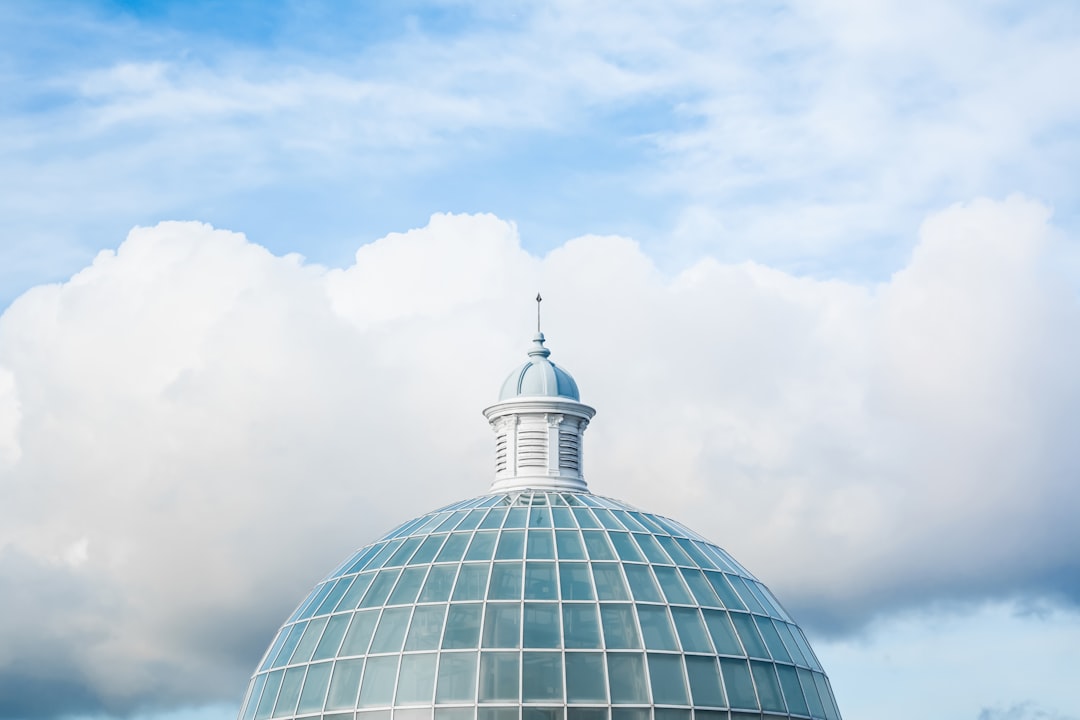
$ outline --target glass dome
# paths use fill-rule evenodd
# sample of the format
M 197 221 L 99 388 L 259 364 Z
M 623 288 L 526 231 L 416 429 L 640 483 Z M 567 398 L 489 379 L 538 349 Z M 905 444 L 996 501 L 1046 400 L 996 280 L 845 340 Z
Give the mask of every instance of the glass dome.
M 803 634 L 767 588 L 718 547 L 674 521 L 586 492 L 522 490 L 490 494 L 460 502 L 410 521 L 357 552 L 317 585 L 279 631 L 251 680 L 239 720 L 306 717 L 358 720 L 742 720 L 792 717 L 841 720 L 828 681 Z

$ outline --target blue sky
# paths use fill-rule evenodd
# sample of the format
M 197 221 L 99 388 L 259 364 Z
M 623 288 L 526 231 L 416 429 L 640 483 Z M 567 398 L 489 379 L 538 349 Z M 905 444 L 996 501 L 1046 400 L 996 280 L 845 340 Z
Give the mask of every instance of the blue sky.
M 0 503 L 0 648 L 0 717 L 231 718 L 261 647 L 319 574 L 397 520 L 485 488 L 488 437 L 477 412 L 521 352 L 536 285 L 550 298 L 553 345 L 598 407 L 589 472 L 605 493 L 681 518 L 728 549 L 778 592 L 815 638 L 845 717 L 907 718 L 913 700 L 927 719 L 1018 720 L 1080 718 L 1080 693 L 1069 683 L 1080 663 L 1080 534 L 1074 526 L 1080 458 L 1069 431 L 1080 418 L 1079 198 L 1080 100 L 1068 69 L 1080 66 L 1080 10 L 1074 2 L 841 0 L 705 3 L 62 2 L 0 6 Z M 375 508 L 343 466 L 443 478 L 439 459 L 461 463 L 450 480 L 382 493 Z M 296 520 L 296 478 L 322 477 L 329 510 L 329 519 Z M 433 433 L 431 457 L 394 460 L 388 450 L 450 416 L 454 433 Z M 647 419 L 668 412 L 662 452 L 641 456 Z M 657 475 L 678 477 L 682 494 L 657 490 Z M 632 385 L 650 379 L 653 397 Z

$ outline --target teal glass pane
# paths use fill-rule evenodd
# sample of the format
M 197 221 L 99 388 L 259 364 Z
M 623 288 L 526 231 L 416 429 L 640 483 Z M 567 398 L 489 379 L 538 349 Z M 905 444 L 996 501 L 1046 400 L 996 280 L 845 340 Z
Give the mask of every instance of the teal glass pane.
M 567 707 L 567 720 L 609 720 L 609 712 L 608 708 L 587 707 Z
M 801 628 L 792 625 L 790 628 L 792 634 L 810 667 L 816 670 L 822 670 L 821 666 L 806 640 Z
M 746 582 L 740 577 L 736 575 L 729 575 L 727 578 L 751 611 L 763 614 L 767 614 L 765 610 L 747 586 Z
M 385 567 L 398 567 L 405 564 L 423 540 L 421 537 L 411 537 L 405 540 L 405 541 L 386 563 Z
M 552 526 L 551 513 L 551 509 L 543 506 L 531 507 L 529 518 L 529 528 L 549 528 Z
M 665 606 L 657 605 L 637 605 L 637 611 L 641 626 L 641 630 L 646 648 L 654 650 L 671 650 L 676 652 L 679 648 L 668 615 L 668 611 Z
M 629 533 L 621 532 L 611 532 L 609 537 L 620 559 L 625 562 L 643 562 L 644 558 L 637 546 L 631 539 Z
M 664 566 L 653 566 L 653 570 L 669 603 L 691 605 L 696 604 L 693 600 L 685 586 L 680 574 L 676 568 Z
M 449 653 L 443 652 L 440 656 L 439 663 L 436 702 L 441 703 L 475 701 L 476 687 L 477 654 L 473 652 L 461 653 Z
M 654 708 L 654 720 L 691 720 L 691 710 L 679 708 Z M 705 716 L 709 711 L 701 711 L 702 717 L 698 720 L 709 720 Z M 728 720 L 725 716 L 722 720 Z
M 554 507 L 552 510 L 552 516 L 554 527 L 559 528 L 575 528 L 576 524 L 569 509 L 564 507 Z
M 525 706 L 521 708 L 521 720 L 564 720 L 564 707 L 549 707 Z
M 504 530 L 501 535 L 498 543 L 495 555 L 495 560 L 507 560 L 522 559 L 524 552 L 524 544 L 525 536 L 524 531 L 518 530 Z
M 302 714 L 320 711 L 323 709 L 332 669 L 333 662 L 326 662 L 309 666 L 297 708 L 297 714 Z
M 634 531 L 648 532 L 647 528 L 637 521 L 632 515 L 632 514 L 624 510 L 612 510 L 612 513 L 621 524 L 628 529 Z
M 727 613 L 719 610 L 703 610 L 703 615 L 715 648 L 716 653 L 730 655 L 744 655 L 743 650 L 736 636 Z
M 682 647 L 685 652 L 697 652 L 712 653 L 713 650 L 707 633 L 697 608 L 672 607 L 671 611 Z
M 527 702 L 563 702 L 563 677 L 562 654 L 557 652 L 524 652 L 522 658 L 522 701 Z
M 437 563 L 460 561 L 464 555 L 467 547 L 472 536 L 468 533 L 457 532 L 449 536 L 436 558 Z
M 676 564 L 686 566 L 693 566 L 694 564 L 674 539 L 665 535 L 657 535 L 656 538 L 667 553 Z
M 242 716 L 243 720 L 254 720 L 255 715 L 263 690 L 267 677 L 266 673 L 255 676 Z
M 378 610 L 357 611 L 354 616 L 338 654 L 344 656 L 366 654 L 379 614 Z
M 779 621 L 774 621 L 774 624 L 784 643 L 795 663 L 808 666 L 811 664 L 806 661 L 789 627 L 786 623 Z
M 306 628 L 307 623 L 301 622 L 292 626 L 287 637 L 281 647 L 273 664 L 274 668 L 286 665 L 289 661 Z
M 419 598 L 419 602 L 444 602 L 449 599 L 458 570 L 456 565 L 433 566 L 427 577 L 422 591 Z
M 729 614 L 748 656 L 768 659 L 769 655 L 750 615 L 733 612 Z
M 728 658 L 720 658 L 720 664 L 729 701 L 732 708 L 749 709 L 758 709 L 758 704 L 748 666 L 747 661 Z
M 464 517 L 454 529 L 459 532 L 467 530 L 473 530 L 477 528 L 487 511 L 486 509 L 474 509 L 469 511 L 465 518 Z
M 739 599 L 722 573 L 714 572 L 705 572 L 706 577 L 718 594 L 726 608 L 731 609 L 746 610 L 745 604 Z
M 360 607 L 365 608 L 381 606 L 389 595 L 400 573 L 400 569 L 390 569 L 388 570 L 381 570 L 376 577 L 368 591 L 361 602 Z
M 359 708 L 368 707 L 387 706 L 391 705 L 396 682 L 399 656 L 394 655 L 369 658 L 367 659 L 358 702 Z
M 715 707 L 723 707 L 727 706 L 717 670 L 715 658 L 700 656 L 684 656 L 692 698 L 694 706 Z
M 589 555 L 590 559 L 595 560 L 615 560 L 616 558 L 609 544 L 605 533 L 598 531 L 583 531 L 582 536 Z
M 555 574 L 555 564 L 551 562 L 527 562 L 525 568 L 524 596 L 526 600 L 558 600 L 557 586 Z
M 400 538 L 389 542 L 382 546 L 378 553 L 372 557 L 364 569 L 377 569 L 383 567 L 390 557 L 401 545 L 404 541 Z
M 778 665 L 776 668 L 789 713 L 800 715 L 810 715 L 809 710 L 801 689 L 798 677 L 795 669 L 785 665 Z
M 589 511 L 586 508 L 576 507 L 571 509 L 579 526 L 584 529 L 587 528 L 598 528 L 600 527 Z
M 329 618 L 325 616 L 309 622 L 302 638 L 298 644 L 290 659 L 289 664 L 308 662 L 311 658 Z
M 497 538 L 497 533 L 493 532 L 477 532 L 474 536 L 465 557 L 465 561 L 490 561 L 493 555 Z
M 594 508 L 594 514 L 603 526 L 609 530 L 619 531 L 624 529 L 622 525 L 618 522 L 610 512 L 610 511 L 604 508 Z
M 433 650 L 438 648 L 442 633 L 447 606 L 441 605 L 420 606 L 415 609 L 405 644 L 405 651 L 424 650 Z
M 462 565 L 458 575 L 453 596 L 453 601 L 470 600 L 480 600 L 484 598 L 490 565 L 483 563 L 467 563 Z
M 565 560 L 580 560 L 585 559 L 585 551 L 581 537 L 577 531 L 569 530 L 561 530 L 555 532 L 557 550 L 559 558 Z
M 602 601 L 609 600 L 620 601 L 629 600 L 630 596 L 624 583 L 618 563 L 593 563 L 592 566 L 597 595 L 598 599 Z
M 520 648 L 521 626 L 521 605 L 517 603 L 489 603 L 486 607 L 482 638 L 482 648 Z
M 624 604 L 615 605 L 609 604 L 600 605 L 602 626 L 604 633 L 605 644 L 608 649 L 639 649 L 641 645 L 638 635 L 632 606 Z
M 339 646 L 350 622 L 351 614 L 342 614 L 331 616 L 313 656 L 314 661 L 333 657 L 337 654 Z
M 762 710 L 783 712 L 786 710 L 777 679 L 773 669 L 773 664 L 754 660 L 750 665 L 752 676 L 757 689 L 758 696 Z
M 561 648 L 560 614 L 559 607 L 556 603 L 528 603 L 524 603 L 524 624 L 523 643 L 525 648 Z
M 326 703 L 326 710 L 349 709 L 355 707 L 363 668 L 363 659 L 351 659 L 337 661 L 334 667 Z
M 367 573 L 358 576 L 338 604 L 335 609 L 339 611 L 350 610 L 356 609 L 361 599 L 375 577 L 374 573 Z
M 641 704 L 648 703 L 648 687 L 646 681 L 643 655 L 636 653 L 607 653 L 608 675 L 612 704 Z
M 507 512 L 507 508 L 493 508 L 483 520 L 480 524 L 480 529 L 492 529 L 501 527 L 502 523 L 505 518 Z
M 404 570 L 387 603 L 389 605 L 411 604 L 415 602 L 423 583 L 428 570 L 427 566 L 409 567 Z
M 255 714 L 255 720 L 264 720 L 270 717 L 274 706 L 275 702 L 282 680 L 284 674 L 284 670 L 277 670 L 268 674 L 264 689 Z
M 694 564 L 698 565 L 705 568 L 711 568 L 716 566 L 697 546 L 693 541 L 685 538 L 675 538 L 678 544 L 690 558 Z
M 688 698 L 685 683 L 685 677 L 681 657 L 674 654 L 648 654 L 648 662 L 653 704 L 674 705 L 688 705 Z
M 778 661 L 789 662 L 791 658 L 786 649 L 772 621 L 768 618 L 758 616 L 754 616 L 754 620 L 763 639 L 773 659 Z
M 588 702 L 601 703 L 607 703 L 607 682 L 604 664 L 604 654 L 597 652 L 565 653 L 566 679 L 566 700 L 571 703 L 577 702 L 582 703 Z
M 814 672 L 813 677 L 818 693 L 820 699 L 823 705 L 826 716 L 829 720 L 839 720 L 839 715 L 830 689 L 824 674 Z
M 276 718 L 294 715 L 307 666 L 288 668 L 281 684 L 276 703 L 272 717 Z
M 442 533 L 453 529 L 467 513 L 468 511 L 460 510 L 450 514 L 445 515 L 443 520 L 437 525 L 431 533 Z
M 397 693 L 395 699 L 395 705 L 422 704 L 430 704 L 433 699 L 435 681 L 436 653 L 403 654 L 398 678 Z
M 651 534 L 634 534 L 634 539 L 637 543 L 649 562 L 657 564 L 673 564 L 669 558 Z
M 411 606 L 385 609 L 382 615 L 369 651 L 372 654 L 401 651 L 412 610 Z
M 611 710 L 611 720 L 650 720 L 650 712 L 648 708 L 628 707 L 613 707 Z
M 470 603 L 466 604 L 452 604 L 449 609 L 442 644 L 442 649 L 469 649 L 478 647 L 479 642 L 482 605 L 478 603 Z
M 480 671 L 479 702 L 501 701 L 514 702 L 519 701 L 519 655 L 515 652 L 485 652 L 481 654 Z
M 554 534 L 548 530 L 530 530 L 528 534 L 528 542 L 526 556 L 529 559 L 555 559 Z
M 441 707 L 435 709 L 434 720 L 476 720 L 478 710 L 474 707 Z
M 591 600 L 595 599 L 593 592 L 591 580 L 587 563 L 569 563 L 559 562 L 561 594 L 563 600 Z
M 698 604 L 704 607 L 712 607 L 716 608 L 723 607 L 715 591 L 705 578 L 703 574 L 700 570 L 687 568 L 682 568 L 681 573 Z
M 510 509 L 503 527 L 506 528 L 523 528 L 526 526 L 528 509 L 520 507 L 516 507 Z
M 597 606 L 593 604 L 566 604 L 562 606 L 564 637 L 565 648 L 597 649 L 602 647 L 600 636 L 600 627 L 597 612 Z
M 301 620 L 310 618 L 326 596 L 332 589 L 335 583 L 327 582 L 317 588 L 313 592 L 309 601 L 305 604 L 304 608 L 296 617 Z
M 815 718 L 825 718 L 824 707 L 820 699 L 814 682 L 812 673 L 806 669 L 798 668 L 797 672 L 803 692 L 803 694 L 809 706 L 810 714 Z
M 629 564 L 623 566 L 625 572 L 635 600 L 642 602 L 664 602 L 647 565 Z
M 352 582 L 352 578 L 342 578 L 336 582 L 331 590 L 327 595 L 314 613 L 314 615 L 319 615 L 332 612 L 334 608 L 348 589 Z
M 520 600 L 522 593 L 522 579 L 523 565 L 519 562 L 495 562 L 492 567 L 490 587 L 488 593 L 488 599 L 495 600 Z

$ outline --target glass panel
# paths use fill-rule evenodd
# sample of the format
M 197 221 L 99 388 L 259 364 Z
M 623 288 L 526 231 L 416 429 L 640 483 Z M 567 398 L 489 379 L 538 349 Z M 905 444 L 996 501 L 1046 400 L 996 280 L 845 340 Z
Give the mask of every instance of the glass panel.
M 607 658 L 609 685 L 611 693 L 611 703 L 616 704 L 641 704 L 648 703 L 648 690 L 645 678 L 643 655 L 636 653 L 608 653 Z
M 452 600 L 478 600 L 483 599 L 487 584 L 488 574 L 490 566 L 487 564 L 475 563 L 462 564 L 459 572 Z
M 252 688 L 248 697 L 246 705 L 242 716 L 244 720 L 253 720 L 254 718 L 267 676 L 266 674 L 261 674 L 256 676 L 252 684 Z
M 405 564 L 407 560 L 413 553 L 422 541 L 422 537 L 409 537 L 401 546 L 390 558 L 384 567 L 397 567 Z
M 522 659 L 523 666 L 522 677 L 522 698 L 524 702 L 535 701 L 563 701 L 563 677 L 562 654 L 557 652 L 525 652 Z
M 429 568 L 425 567 L 411 567 L 404 570 L 387 603 L 389 605 L 411 604 L 415 602 Z
M 576 560 L 585 559 L 585 552 L 581 537 L 578 532 L 570 530 L 562 530 L 555 533 L 558 555 L 560 559 Z
M 474 536 L 465 557 L 465 561 L 487 561 L 491 560 L 494 550 L 497 538 L 497 534 L 493 532 L 477 532 Z
M 543 530 L 530 530 L 528 536 L 527 559 L 554 559 L 555 555 L 554 541 L 554 537 L 551 531 Z
M 741 577 L 735 575 L 726 576 L 751 611 L 763 614 L 767 614 L 764 609 L 747 587 L 744 581 Z
M 550 508 L 542 506 L 532 507 L 530 512 L 529 525 L 530 528 L 551 528 L 551 512 Z
M 724 681 L 731 707 L 735 708 L 758 709 L 758 705 L 746 660 L 722 658 L 719 661 L 721 665 Z
M 524 596 L 526 600 L 553 600 L 558 599 L 557 588 L 555 577 L 555 564 L 550 562 L 526 562 L 525 572 Z
M 382 567 L 390 556 L 398 549 L 403 542 L 400 538 L 385 544 L 364 568 L 367 569 L 377 569 Z
M 634 596 L 634 600 L 646 602 L 663 602 L 648 566 L 635 564 L 629 564 L 622 566 L 625 572 Z
M 435 680 L 436 657 L 434 653 L 402 655 L 401 666 L 398 676 L 397 694 L 395 701 L 395 705 L 423 703 L 428 704 L 432 702 Z
M 677 651 L 679 648 L 674 635 L 666 606 L 638 605 L 637 611 L 641 626 L 642 635 L 647 649 L 666 650 Z
M 274 662 L 273 667 L 280 667 L 287 664 L 306 628 L 307 623 L 302 622 L 293 625 Z
M 786 701 L 789 713 L 803 715 L 809 715 L 809 710 L 803 695 L 795 669 L 785 665 L 780 665 L 776 667 Z
M 665 566 L 653 566 L 653 570 L 669 603 L 691 605 L 695 604 L 684 584 L 677 569 Z
M 369 651 L 370 654 L 390 652 L 401 652 L 412 609 L 411 607 L 401 607 L 384 610 Z
M 446 562 L 455 562 L 461 560 L 471 538 L 471 534 L 458 532 L 449 536 L 438 555 L 435 562 L 439 563 Z
M 598 600 L 629 600 L 630 598 L 617 563 L 593 563 L 592 565 Z
M 796 626 L 791 626 L 790 629 L 792 634 L 809 665 L 816 670 L 822 670 L 821 666 L 813 652 L 809 646 L 801 629 Z
M 650 713 L 648 708 L 624 707 L 613 707 L 611 711 L 612 720 L 650 720 Z
M 297 615 L 298 619 L 306 619 L 310 618 L 327 594 L 332 590 L 334 583 L 329 582 L 320 586 L 312 593 L 313 597 L 302 612 Z
M 318 642 L 327 623 L 329 618 L 325 616 L 309 622 L 302 638 L 290 659 L 289 664 L 301 663 L 310 661 L 311 657 Z
M 783 640 L 786 647 L 795 663 L 800 664 L 809 665 L 803 656 L 787 624 L 780 621 L 774 621 L 774 625 Z
M 442 649 L 455 649 L 474 648 L 478 647 L 482 604 L 470 603 L 468 604 L 454 604 L 450 606 L 442 644 Z
M 705 572 L 706 577 L 717 592 L 725 607 L 732 609 L 746 610 L 746 606 L 733 591 L 723 574 L 715 572 Z
M 637 533 L 633 535 L 635 540 L 647 558 L 649 562 L 659 564 L 673 564 L 667 555 L 658 544 L 655 538 L 650 535 Z
M 334 667 L 326 706 L 327 710 L 345 709 L 355 707 L 363 666 L 363 659 L 338 660 Z
M 606 604 L 600 606 L 605 642 L 608 649 L 632 648 L 636 649 L 641 647 L 631 605 L 616 605 Z
M 564 708 L 560 707 L 543 707 L 527 706 L 521 708 L 522 716 L 522 720 L 563 720 L 564 712 Z
M 685 656 L 686 667 L 694 705 L 709 707 L 723 707 L 727 706 L 721 686 L 715 659 L 710 657 L 696 656 Z
M 524 648 L 556 648 L 561 647 L 560 617 L 559 606 L 554 603 L 524 603 Z
M 559 567 L 562 600 L 595 600 L 587 564 L 583 563 L 568 563 L 560 562 Z
M 486 606 L 482 642 L 482 648 L 520 648 L 521 624 L 521 606 L 517 603 L 490 603 Z
M 824 675 L 814 672 L 813 678 L 818 691 L 819 698 L 824 706 L 825 713 L 828 720 L 839 720 L 839 716 L 834 703 L 831 692 Z
M 446 610 L 446 605 L 434 605 L 432 606 L 420 606 L 415 609 L 405 645 L 405 651 L 418 650 L 433 650 L 438 648 L 442 632 Z
M 782 712 L 786 710 L 780 691 L 780 688 L 771 663 L 756 661 L 750 663 L 751 670 L 758 694 L 762 709 Z
M 445 515 L 444 519 L 439 524 L 433 531 L 435 533 L 442 533 L 453 529 L 467 513 L 467 511 L 460 510 L 451 514 Z
M 774 660 L 787 662 L 791 659 L 786 649 L 771 620 L 767 618 L 759 616 L 754 616 L 754 619 L 760 633 L 764 640 L 771 655 Z
M 637 531 L 647 531 L 645 527 L 638 522 L 630 513 L 624 510 L 612 510 L 612 513 L 621 524 L 630 530 Z
M 255 716 L 255 720 L 264 720 L 270 717 L 281 682 L 284 672 L 282 669 L 269 673 Z
M 747 653 L 751 657 L 756 657 L 768 659 L 769 655 L 758 633 L 755 625 L 750 616 L 746 614 L 732 612 L 730 615 L 738 634 Z
M 615 530 L 617 531 L 625 529 L 622 526 L 607 509 L 601 508 L 595 508 L 594 513 L 597 518 L 604 527 L 610 530 Z
M 465 530 L 473 530 L 478 527 L 487 510 L 485 509 L 476 509 L 469 511 L 468 515 L 456 526 L 455 530 L 459 532 Z
M 522 575 L 523 567 L 520 562 L 498 562 L 493 564 L 491 582 L 487 598 L 494 600 L 503 599 L 520 600 L 522 592 Z
M 572 515 L 568 508 L 560 507 L 551 508 L 555 528 L 576 528 Z
M 303 689 L 296 712 L 300 714 L 321 711 L 323 708 L 333 663 L 326 662 L 309 666 Z
M 671 607 L 671 610 L 680 641 L 685 652 L 699 652 L 712 653 L 713 651 L 704 626 L 696 608 Z
M 655 720 L 691 720 L 691 713 L 690 709 L 669 708 L 654 708 L 654 716 Z M 702 711 L 703 714 L 709 711 Z M 723 720 L 727 720 L 726 716 Z
M 367 660 L 359 698 L 359 707 L 387 706 L 391 705 L 396 679 L 399 655 L 368 658 Z
M 583 531 L 582 535 L 591 560 L 615 560 L 616 558 L 607 540 L 605 533 L 598 531 Z
M 526 525 L 528 509 L 520 507 L 517 507 L 510 509 L 503 527 L 506 528 L 524 528 Z
M 507 560 L 522 559 L 524 551 L 524 531 L 516 530 L 511 531 L 504 531 L 500 537 L 495 555 L 495 559 L 500 560 Z
M 335 609 L 339 611 L 356 609 L 362 596 L 370 585 L 375 576 L 375 573 L 367 573 L 357 576 L 357 577 Z
M 519 709 L 516 705 L 511 707 L 483 707 L 477 708 L 477 720 L 518 720 L 519 716 Z
M 470 701 L 475 701 L 477 657 L 476 652 L 460 653 L 444 653 L 440 655 L 439 663 L 436 701 L 440 703 Z
M 519 690 L 519 655 L 515 652 L 486 652 L 481 654 L 479 697 L 479 702 L 502 701 L 518 702 Z
M 718 654 L 743 655 L 743 651 L 726 612 L 713 610 L 704 610 L 703 613 L 705 621 L 714 644 L 715 650 Z
M 685 568 L 681 570 L 682 578 L 686 581 L 699 605 L 706 607 L 723 607 L 715 591 L 705 578 L 702 572 L 696 569 Z
M 435 709 L 434 720 L 476 720 L 476 707 L 444 707 Z
M 665 535 L 657 535 L 656 539 L 676 564 L 686 566 L 693 566 L 694 564 L 674 539 Z
M 507 508 L 493 508 L 480 524 L 480 529 L 500 528 L 507 512 Z
M 652 700 L 653 704 L 676 705 L 688 705 L 688 699 L 685 684 L 685 676 L 680 655 L 649 654 L 648 659 L 650 682 L 652 690 Z
M 824 709 L 816 689 L 812 674 L 810 671 L 799 668 L 797 671 L 804 695 L 809 705 L 810 714 L 816 718 L 825 718 Z
M 456 565 L 433 566 L 429 573 L 418 602 L 444 602 L 449 599 L 458 569 Z
M 578 523 L 581 528 L 597 528 L 600 526 L 593 517 L 591 513 L 586 508 L 578 507 L 573 507 L 572 511 Z
M 313 615 L 319 615 L 332 612 L 334 608 L 348 589 L 352 582 L 352 578 L 342 578 L 335 583 L 332 589 L 327 595 Z
M 448 535 L 433 535 L 426 538 L 416 552 L 409 561 L 409 565 L 417 565 L 431 563 L 437 555 L 443 543 L 446 539 Z
M 345 633 L 351 618 L 351 614 L 342 614 L 331 617 L 312 658 L 318 660 L 334 657 L 337 653 L 338 648 Z
M 369 590 L 360 605 L 360 607 L 365 608 L 381 606 L 385 601 L 388 596 L 400 573 L 400 569 L 394 569 L 390 570 L 381 570 L 376 577 Z
M 630 538 L 629 533 L 621 532 L 611 532 L 609 536 L 613 544 L 620 559 L 625 562 L 643 562 L 644 558 L 636 545 Z
M 566 692 L 567 702 L 607 702 L 607 682 L 602 653 L 585 652 L 585 653 L 565 653 L 566 675 Z
M 365 654 L 378 619 L 379 611 L 375 610 L 358 611 L 353 615 L 353 619 L 339 652 L 340 656 L 358 655 Z
M 294 714 L 297 704 L 306 670 L 306 666 L 288 668 L 281 684 L 273 714 L 274 718 L 281 717 Z
M 688 539 L 682 538 L 677 538 L 676 541 L 681 548 L 682 548 L 695 564 L 705 568 L 711 568 L 716 565 L 697 547 L 695 543 Z
M 600 639 L 600 629 L 597 614 L 597 606 L 592 604 L 568 604 L 562 606 L 564 630 L 564 642 L 566 648 L 576 648 L 593 649 L 602 647 Z

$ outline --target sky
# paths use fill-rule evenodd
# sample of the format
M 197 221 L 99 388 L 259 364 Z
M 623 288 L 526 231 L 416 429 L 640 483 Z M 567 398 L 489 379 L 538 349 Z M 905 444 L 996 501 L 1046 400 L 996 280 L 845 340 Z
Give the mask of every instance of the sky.
M 0 627 L 0 720 L 225 720 L 234 717 L 256 661 L 294 605 L 341 559 L 404 520 L 488 489 L 493 443 L 481 413 L 528 348 L 540 289 L 549 348 L 598 412 L 585 437 L 586 476 L 592 490 L 680 520 L 728 550 L 776 593 L 812 638 L 846 720 L 1080 720 L 1080 454 L 1074 432 L 1080 421 L 1080 96 L 1069 69 L 1080 66 L 1080 6 L 1071 0 L 822 0 L 691 2 L 65 2 L 0 4 Z

